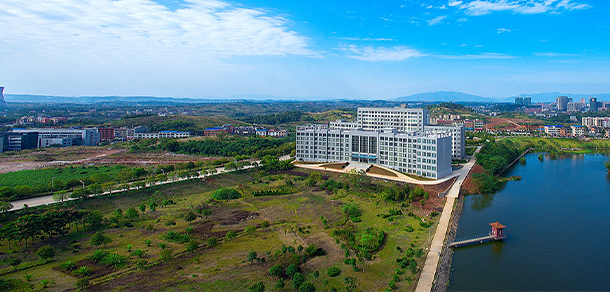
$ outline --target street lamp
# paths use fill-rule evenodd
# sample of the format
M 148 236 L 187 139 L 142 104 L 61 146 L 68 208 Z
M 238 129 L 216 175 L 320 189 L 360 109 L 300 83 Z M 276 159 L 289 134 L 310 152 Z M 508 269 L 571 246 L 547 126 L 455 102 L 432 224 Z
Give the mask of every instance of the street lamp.
M 52 180 L 52 186 L 51 193 L 53 193 L 54 189 L 54 179 L 57 177 L 53 177 Z
M 85 183 L 81 180 L 79 181 L 82 183 L 83 187 L 84 190 L 85 188 Z

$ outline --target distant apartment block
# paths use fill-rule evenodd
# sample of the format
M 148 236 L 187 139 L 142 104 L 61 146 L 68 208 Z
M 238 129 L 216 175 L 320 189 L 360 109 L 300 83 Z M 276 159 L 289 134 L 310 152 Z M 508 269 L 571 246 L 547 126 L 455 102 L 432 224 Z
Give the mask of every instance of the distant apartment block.
M 567 104 L 572 101 L 572 99 L 566 96 L 558 96 L 556 100 L 556 109 L 559 111 L 566 111 L 567 109 Z
M 400 132 L 396 129 L 384 129 L 375 131 L 334 129 L 324 125 L 309 125 L 297 128 L 296 153 L 296 158 L 303 161 L 322 162 L 348 161 L 379 164 L 399 171 L 437 179 L 447 176 L 452 172 L 451 163 L 452 159 L 451 154 L 452 145 L 451 134 L 447 132 L 426 132 L 420 131 Z
M 133 138 L 144 139 L 169 138 L 173 139 L 180 138 L 186 138 L 190 137 L 190 132 L 170 131 L 161 131 L 157 132 L 153 132 L 135 133 Z
M 567 105 L 567 111 L 570 112 L 581 111 L 585 109 L 586 105 L 585 103 L 579 102 L 568 102 Z
M 531 97 L 516 97 L 514 103 L 518 105 L 530 106 L 531 104 Z
M 589 128 L 599 127 L 600 128 L 610 128 L 610 118 L 606 117 L 583 117 L 582 120 L 582 126 L 585 126 Z

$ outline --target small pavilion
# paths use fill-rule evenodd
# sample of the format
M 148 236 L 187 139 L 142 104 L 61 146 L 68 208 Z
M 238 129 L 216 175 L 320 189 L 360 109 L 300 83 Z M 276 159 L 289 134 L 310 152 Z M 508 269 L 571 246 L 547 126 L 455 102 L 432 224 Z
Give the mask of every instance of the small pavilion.
M 497 221 L 493 223 L 489 223 L 489 224 L 492 228 L 491 234 L 494 238 L 496 240 L 501 239 L 506 237 L 503 232 L 503 229 L 507 226 L 502 225 Z

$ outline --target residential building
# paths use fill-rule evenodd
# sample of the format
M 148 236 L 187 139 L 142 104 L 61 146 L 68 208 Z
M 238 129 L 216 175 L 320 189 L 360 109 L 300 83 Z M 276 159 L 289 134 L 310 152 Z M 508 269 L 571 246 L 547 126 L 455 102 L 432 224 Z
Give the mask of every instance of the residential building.
M 598 105 L 597 98 L 590 98 L 589 107 L 591 112 L 598 111 L 599 109 Z
M 308 125 L 297 128 L 296 155 L 297 160 L 316 162 L 325 162 L 348 161 L 377 164 L 406 173 L 414 174 L 436 179 L 442 178 L 452 173 L 451 162 L 451 151 L 452 147 L 451 134 L 447 132 L 427 132 L 421 131 L 401 132 L 396 129 L 383 129 L 375 131 L 334 129 L 324 125 Z
M 214 137 L 217 136 L 222 133 L 226 133 L 226 131 L 224 128 L 220 127 L 212 127 L 204 129 L 204 136 Z
M 103 128 L 98 128 L 98 132 L 100 133 L 100 140 L 103 141 L 113 141 L 115 137 L 115 129 L 113 128 L 107 128 L 101 127 Z
M 566 111 L 567 109 L 567 104 L 572 101 L 572 99 L 566 96 L 558 96 L 556 100 L 556 106 L 558 111 Z
M 562 132 L 564 136 L 565 134 L 565 128 L 561 125 L 545 125 L 544 128 L 544 132 L 549 135 L 554 136 L 562 136 Z
M 567 104 L 567 110 L 568 112 L 581 111 L 586 107 L 586 105 L 585 103 L 577 102 L 570 102 L 568 103 Z
M 283 129 L 273 129 L 268 131 L 267 135 L 271 137 L 286 137 L 287 135 L 287 131 Z
M 606 117 L 582 117 L 582 126 L 585 126 L 589 128 L 599 127 L 602 128 L 610 128 L 610 118 Z
M 583 136 L 585 134 L 584 129 L 582 126 L 574 125 L 575 126 L 571 126 L 571 135 L 577 137 Z
M 190 137 L 190 132 L 172 131 L 161 131 L 157 132 L 137 133 L 134 134 L 134 138 L 145 139 L 166 138 L 174 139 L 179 138 L 186 138 Z

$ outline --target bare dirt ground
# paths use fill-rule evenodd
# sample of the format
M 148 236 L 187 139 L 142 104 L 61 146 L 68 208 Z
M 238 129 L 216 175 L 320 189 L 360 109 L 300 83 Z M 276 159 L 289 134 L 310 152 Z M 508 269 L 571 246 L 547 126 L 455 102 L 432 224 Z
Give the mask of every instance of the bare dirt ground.
M 205 157 L 192 155 L 178 154 L 160 151 L 156 152 L 136 153 L 129 153 L 126 149 L 114 148 L 69 147 L 65 148 L 57 148 L 41 150 L 23 151 L 17 155 L 4 154 L 0 156 L 0 174 L 5 173 L 23 170 L 28 170 L 56 166 L 79 164 L 112 164 L 135 165 L 152 165 L 195 161 L 215 159 L 217 157 Z
M 508 130 L 513 131 L 526 130 L 530 130 L 537 127 L 541 123 L 539 121 L 524 119 L 517 119 L 495 118 L 489 119 L 489 123 L 485 125 L 485 128 L 491 130 Z
M 472 169 L 470 173 L 462 185 L 461 189 L 469 193 L 469 194 L 473 194 L 478 193 L 478 189 L 476 185 L 473 183 L 472 178 L 472 174 L 479 173 L 485 173 L 485 170 L 479 164 L 475 164 Z

